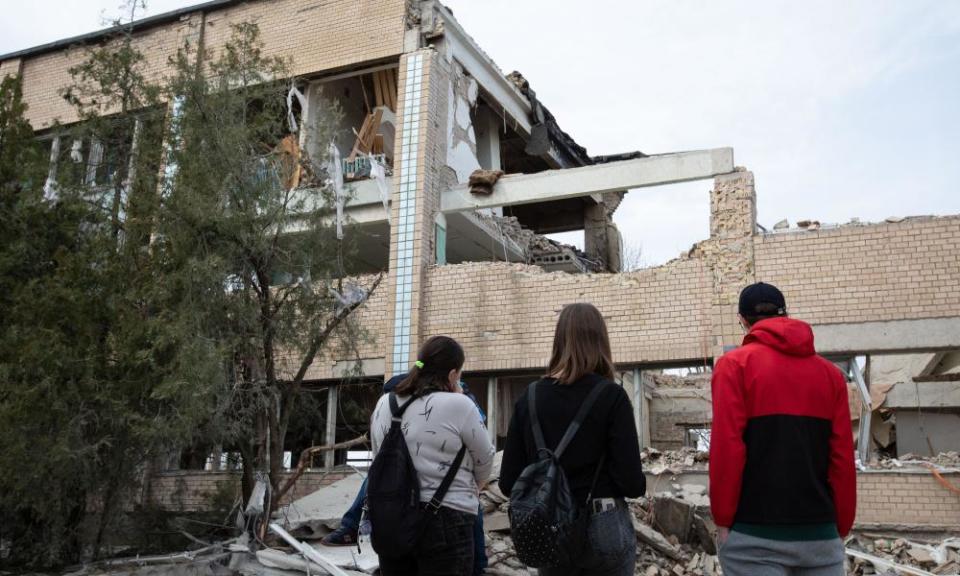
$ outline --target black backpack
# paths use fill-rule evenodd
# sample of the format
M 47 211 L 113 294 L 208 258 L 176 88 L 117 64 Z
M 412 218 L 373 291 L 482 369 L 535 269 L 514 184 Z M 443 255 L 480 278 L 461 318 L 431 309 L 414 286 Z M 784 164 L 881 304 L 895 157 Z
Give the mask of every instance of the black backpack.
M 555 449 L 551 451 L 546 446 L 537 416 L 535 396 L 538 382 L 533 383 L 527 392 L 530 418 L 539 459 L 524 469 L 511 490 L 509 513 L 512 540 L 519 560 L 530 567 L 541 568 L 572 564 L 581 553 L 586 540 L 586 532 L 589 521 L 589 512 L 585 506 L 579 506 L 575 503 L 565 474 L 559 460 L 577 432 L 606 383 L 601 381 L 595 384 Z M 606 456 L 605 451 L 594 475 L 587 503 L 591 497 Z
M 467 447 L 462 446 L 429 504 L 421 505 L 419 480 L 401 428 L 402 415 L 417 396 L 407 401 L 402 407 L 398 406 L 396 394 L 391 392 L 388 399 L 392 417 L 392 423 L 371 466 L 367 479 L 367 505 L 371 528 L 371 543 L 377 554 L 394 557 L 410 555 L 414 552 L 428 518 L 428 514 L 436 514 L 439 510 L 443 499 L 460 467 Z

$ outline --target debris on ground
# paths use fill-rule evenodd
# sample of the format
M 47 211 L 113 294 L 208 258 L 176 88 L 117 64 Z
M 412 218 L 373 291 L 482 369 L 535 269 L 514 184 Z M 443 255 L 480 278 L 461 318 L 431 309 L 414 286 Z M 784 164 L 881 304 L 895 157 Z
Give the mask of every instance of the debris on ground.
M 875 468 L 890 469 L 894 469 L 919 466 L 924 467 L 931 465 L 945 471 L 960 470 L 960 453 L 954 451 L 940 452 L 935 456 L 922 456 L 910 453 L 901 456 L 897 458 L 880 458 L 875 461 L 871 461 L 871 467 Z
M 650 447 L 644 449 L 641 453 L 641 458 L 645 472 L 654 475 L 659 475 L 666 472 L 676 476 L 684 471 L 695 470 L 706 470 L 709 457 L 708 452 L 698 450 L 691 447 L 685 447 L 677 450 L 661 451 L 655 448 Z
M 104 561 L 73 572 L 71 576 L 97 576 L 128 574 L 143 576 L 189 574 L 217 576 L 230 574 L 278 576 L 304 574 L 357 576 L 377 573 L 380 561 L 368 542 L 349 547 L 324 547 L 318 539 L 338 526 L 339 519 L 353 501 L 362 480 L 360 475 L 353 475 L 292 503 L 276 513 L 268 537 L 257 541 L 243 537 L 173 555 Z M 666 452 L 650 448 L 641 453 L 646 470 L 662 474 L 660 484 L 649 487 L 647 497 L 627 500 L 637 542 L 635 576 L 722 576 L 716 545 L 716 527 L 711 518 L 706 487 L 701 480 L 691 480 L 706 470 L 707 453 L 690 448 Z M 960 575 L 960 537 L 938 538 L 917 533 L 863 533 L 846 538 L 846 573 L 855 576 L 929 576 Z M 496 455 L 488 484 L 481 491 L 489 576 L 527 576 L 534 573 L 518 560 L 511 538 L 508 519 L 509 499 L 497 485 L 503 453 Z M 883 460 L 883 468 L 921 464 L 945 468 L 960 468 L 960 456 L 954 452 L 931 458 L 912 457 Z M 680 473 L 693 470 L 694 474 L 685 478 Z
M 861 534 L 849 538 L 847 544 L 847 574 L 855 576 L 877 574 L 904 574 L 921 576 L 934 575 L 960 575 L 960 538 L 953 537 L 937 541 L 922 541 L 918 538 L 907 539 L 903 537 Z
M 655 372 L 645 372 L 644 376 L 650 379 L 656 388 L 694 388 L 707 389 L 711 386 L 712 372 L 708 370 L 701 372 L 691 372 L 685 375 L 681 375 Z
M 359 474 L 351 474 L 348 476 L 278 509 L 272 516 L 286 529 L 298 538 L 310 540 L 321 538 L 339 526 L 340 519 L 354 501 L 363 483 L 363 477 Z

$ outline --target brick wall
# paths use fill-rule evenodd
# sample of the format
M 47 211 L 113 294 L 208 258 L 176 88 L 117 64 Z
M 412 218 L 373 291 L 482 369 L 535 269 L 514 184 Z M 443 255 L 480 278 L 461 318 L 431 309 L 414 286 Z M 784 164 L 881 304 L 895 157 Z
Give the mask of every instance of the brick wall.
M 879 524 L 892 525 L 915 525 L 930 529 L 941 527 L 960 528 L 960 495 L 949 491 L 939 483 L 928 470 L 885 472 L 859 472 L 858 480 L 857 526 L 866 526 Z M 960 472 L 944 473 L 943 476 L 955 485 L 960 487 Z
M 230 36 L 230 24 L 245 21 L 253 21 L 259 25 L 267 56 L 289 57 L 293 59 L 293 74 L 301 75 L 399 55 L 403 52 L 404 19 L 406 7 L 404 0 L 261 0 L 242 4 L 206 14 L 205 46 L 212 51 L 214 59 Z
M 755 236 L 756 279 L 773 283 L 783 289 L 792 314 L 807 321 L 825 324 L 956 316 L 960 315 L 960 216 L 908 219 L 903 222 L 844 227 L 814 232 L 795 232 Z
M 388 336 L 387 327 L 387 312 L 390 295 L 387 279 L 384 279 L 366 303 L 353 312 L 353 319 L 360 328 L 359 342 L 355 350 L 343 351 L 343 345 L 348 332 L 342 329 L 335 332 L 329 345 L 320 351 L 306 374 L 306 380 L 321 380 L 335 378 L 334 367 L 338 360 L 347 359 L 359 359 L 383 358 Z M 300 354 L 295 352 L 288 352 L 279 356 L 279 364 L 286 373 L 293 374 L 299 368 Z M 357 283 L 362 286 L 371 286 L 375 276 L 370 275 L 357 278 Z
M 447 334 L 461 341 L 467 352 L 466 370 L 504 370 L 542 367 L 547 364 L 557 315 L 564 304 L 580 301 L 590 302 L 597 306 L 607 319 L 615 361 L 619 363 L 673 359 L 701 359 L 710 354 L 706 347 L 710 332 L 707 308 L 710 279 L 701 262 L 694 260 L 678 260 L 664 266 L 625 274 L 573 275 L 560 272 L 548 273 L 537 267 L 502 263 L 475 263 L 434 267 L 428 272 L 424 298 L 429 302 L 424 327 L 424 334 Z
M 20 74 L 21 59 L 12 59 L 12 60 L 0 61 L 0 80 L 7 76 L 14 76 Z
M 929 471 L 923 470 L 895 471 L 860 471 L 857 476 L 858 496 L 855 527 L 866 530 L 880 526 L 912 528 L 928 531 L 945 530 L 960 530 L 960 496 L 947 490 L 936 481 Z M 671 490 L 674 483 L 708 486 L 708 470 L 687 470 L 678 475 L 664 474 L 657 476 L 648 473 L 648 494 Z M 960 471 L 943 474 L 953 485 L 960 485 Z
M 169 511 L 192 512 L 209 510 L 215 494 L 222 491 L 235 498 L 240 495 L 240 474 L 236 472 L 221 472 L 192 470 L 160 472 L 151 478 L 149 494 L 152 502 Z M 348 476 L 355 473 L 351 468 L 339 468 L 328 471 L 308 471 L 303 474 L 295 486 L 282 500 L 282 504 L 299 499 Z
M 26 114 L 34 129 L 42 129 L 50 126 L 56 120 L 69 124 L 77 119 L 75 109 L 63 99 L 61 91 L 73 83 L 68 68 L 81 64 L 87 57 L 86 48 L 77 46 L 24 59 L 22 69 L 24 98 L 29 107 Z M 173 72 L 169 64 L 169 58 L 175 55 L 178 48 L 188 41 L 195 46 L 199 38 L 201 27 L 201 15 L 197 14 L 183 20 L 143 31 L 135 36 L 134 47 L 146 55 L 146 61 L 140 69 L 149 82 L 158 82 Z
M 135 45 L 147 58 L 143 71 L 149 80 L 158 82 L 171 71 L 168 61 L 188 39 L 196 46 L 202 32 L 204 45 L 211 50 L 214 58 L 230 36 L 230 24 L 245 21 L 258 22 L 265 45 L 265 55 L 292 58 L 294 75 L 302 75 L 397 56 L 403 51 L 406 5 L 402 0 L 258 0 L 206 13 L 197 12 L 172 22 L 144 30 L 135 36 Z M 23 62 L 24 97 L 29 107 L 27 117 L 36 130 L 48 127 L 58 118 L 63 124 L 76 121 L 75 111 L 61 97 L 60 90 L 73 83 L 67 69 L 85 60 L 84 47 L 76 47 L 25 58 Z M 6 73 L 14 67 L 2 61 L 0 71 Z

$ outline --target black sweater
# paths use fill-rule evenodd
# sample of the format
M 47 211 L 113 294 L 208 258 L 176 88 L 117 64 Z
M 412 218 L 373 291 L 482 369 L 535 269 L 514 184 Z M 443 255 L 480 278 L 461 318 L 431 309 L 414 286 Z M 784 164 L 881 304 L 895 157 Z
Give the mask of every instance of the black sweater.
M 621 386 L 607 382 L 605 390 L 600 394 L 580 429 L 560 459 L 576 501 L 584 502 L 589 493 L 590 485 L 602 455 L 606 451 L 607 457 L 593 493 L 593 498 L 622 497 L 639 497 L 645 494 L 645 478 L 642 471 L 639 446 L 631 402 Z M 551 379 L 542 380 L 537 389 L 537 410 L 546 445 L 550 450 L 555 448 L 593 386 L 602 385 L 606 380 L 592 373 L 569 385 L 562 385 Z M 509 495 L 514 484 L 525 467 L 536 460 L 536 448 L 528 408 L 529 386 L 516 403 L 510 425 L 503 456 L 499 484 L 504 494 Z

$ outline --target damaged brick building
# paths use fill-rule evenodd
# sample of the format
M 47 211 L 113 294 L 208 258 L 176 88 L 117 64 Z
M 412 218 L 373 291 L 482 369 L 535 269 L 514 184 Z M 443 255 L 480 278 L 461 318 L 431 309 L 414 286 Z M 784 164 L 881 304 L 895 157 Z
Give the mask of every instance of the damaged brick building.
M 735 305 L 740 288 L 756 280 L 774 283 L 786 293 L 792 314 L 813 324 L 819 349 L 848 373 L 862 467 L 860 523 L 960 527 L 960 500 L 923 467 L 888 468 L 872 465 L 875 450 L 895 445 L 898 455 L 934 456 L 960 447 L 960 216 L 891 218 L 884 222 L 828 226 L 810 222 L 766 232 L 757 225 L 754 174 L 735 165 L 732 149 L 592 157 L 566 133 L 520 73 L 503 74 L 442 4 L 433 0 L 216 0 L 137 22 L 135 43 L 148 57 L 148 73 L 159 79 L 167 72 L 168 58 L 186 41 L 215 52 L 226 41 L 230 23 L 248 20 L 259 23 L 268 55 L 292 56 L 303 122 L 309 126 L 312 112 L 336 99 L 356 140 L 338 142 L 351 195 L 346 211 L 359 251 L 350 272 L 360 275 L 389 271 L 388 279 L 359 313 L 371 340 L 362 345 L 358 359 L 325 355 L 310 371 L 313 388 L 327 390 L 327 442 L 346 441 L 350 433 L 337 425 L 339 394 L 353 393 L 341 378 L 359 365 L 368 380 L 365 394 L 376 394 L 378 380 L 408 369 L 419 343 L 431 334 L 448 334 L 462 342 L 467 352 L 466 378 L 489 416 L 491 435 L 503 439 L 515 397 L 546 366 L 556 315 L 566 302 L 587 301 L 597 305 L 607 318 L 616 362 L 634 402 L 642 444 L 667 449 L 696 445 L 698 432 L 710 428 L 709 369 L 714 360 L 741 340 Z M 709 179 L 710 228 L 691 250 L 661 266 L 623 273 L 621 237 L 612 217 L 627 192 L 642 196 L 644 187 Z M 93 33 L 0 57 L 0 74 L 21 73 L 31 122 L 49 142 L 54 169 L 58 150 L 68 149 L 49 128 L 78 120 L 58 91 L 70 83 L 68 68 L 84 57 L 78 46 L 102 38 Z M 199 505 L 200 499 L 171 501 L 172 492 L 200 493 L 232 474 L 216 470 L 161 472 L 151 485 L 152 497 L 173 506 Z M 546 238 L 544 234 L 583 230 L 583 251 Z M 506 174 L 483 191 L 469 181 L 477 169 Z M 693 381 L 676 382 L 662 372 L 687 368 L 702 374 Z M 363 159 L 370 153 L 387 167 L 380 178 Z M 960 472 L 941 465 L 940 477 L 957 485 Z M 344 460 L 330 451 L 324 464 L 330 468 Z M 320 146 L 302 133 L 300 147 Z M 298 495 L 311 485 L 307 474 Z

